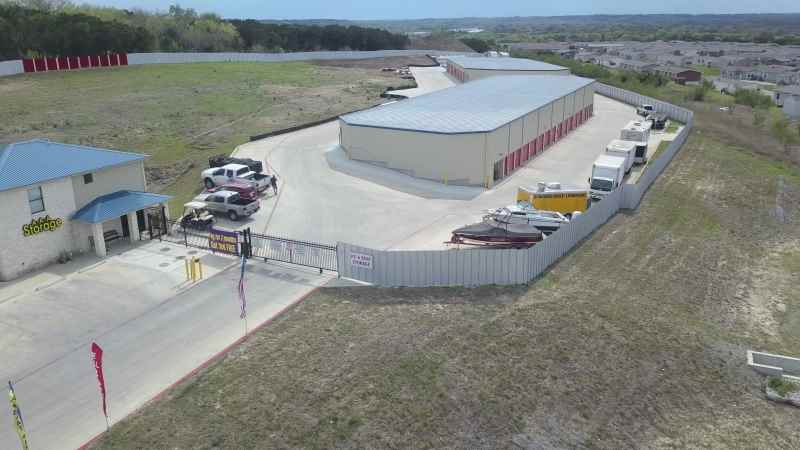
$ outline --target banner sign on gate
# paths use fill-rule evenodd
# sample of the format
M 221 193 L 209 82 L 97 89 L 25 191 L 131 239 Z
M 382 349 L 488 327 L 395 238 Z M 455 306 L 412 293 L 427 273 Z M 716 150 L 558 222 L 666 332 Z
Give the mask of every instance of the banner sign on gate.
M 239 256 L 238 233 L 235 231 L 230 231 L 218 229 L 212 227 L 210 231 L 208 239 L 209 241 L 209 247 L 212 251 L 230 254 Z
M 351 252 L 350 255 L 351 266 L 358 268 L 373 270 L 373 259 L 372 255 L 370 255 L 359 253 Z

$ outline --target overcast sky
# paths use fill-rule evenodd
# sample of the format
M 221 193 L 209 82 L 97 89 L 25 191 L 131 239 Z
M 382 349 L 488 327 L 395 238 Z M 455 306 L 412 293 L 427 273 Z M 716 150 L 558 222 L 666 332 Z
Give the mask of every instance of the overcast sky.
M 233 0 L 226 1 L 197 0 L 178 1 L 184 7 L 190 7 L 202 12 L 214 12 L 226 18 L 291 19 L 329 18 L 334 19 L 390 19 L 505 16 L 540 16 L 588 14 L 715 13 L 771 13 L 800 12 L 800 0 L 669 0 L 655 1 L 633 0 L 575 0 L 569 1 L 535 0 L 398 0 L 391 1 L 373 0 Z M 77 2 L 128 8 L 137 7 L 149 10 L 166 10 L 173 1 L 141 0 L 77 0 Z

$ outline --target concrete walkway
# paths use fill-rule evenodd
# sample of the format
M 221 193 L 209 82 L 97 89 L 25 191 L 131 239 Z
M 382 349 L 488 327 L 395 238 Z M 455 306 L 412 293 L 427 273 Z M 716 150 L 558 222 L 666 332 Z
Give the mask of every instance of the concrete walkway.
M 0 372 L 4 380 L 13 379 L 30 439 L 31 449 L 75 449 L 105 429 L 96 377 L 89 355 L 89 344 L 94 340 L 103 347 L 109 410 L 112 423 L 118 421 L 243 336 L 245 323 L 239 319 L 239 305 L 236 290 L 239 275 L 235 259 L 202 254 L 209 279 L 191 286 L 183 285 L 183 264 L 174 257 L 186 248 L 159 242 L 155 247 L 126 252 L 95 268 L 71 276 L 51 287 L 15 298 L 0 305 L 0 358 L 3 362 Z M 247 276 L 248 322 L 251 330 L 330 279 L 315 271 L 251 261 Z M 13 430 L 9 408 L 0 408 L 0 448 L 17 448 L 19 442 Z

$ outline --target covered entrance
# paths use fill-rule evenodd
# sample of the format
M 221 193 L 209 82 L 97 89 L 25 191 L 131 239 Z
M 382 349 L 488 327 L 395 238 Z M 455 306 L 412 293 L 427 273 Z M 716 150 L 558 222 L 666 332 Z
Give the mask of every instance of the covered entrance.
M 140 240 L 144 231 L 152 237 L 154 225 L 160 235 L 168 214 L 167 203 L 171 197 L 164 195 L 125 190 L 98 197 L 73 214 L 72 220 L 85 223 L 91 227 L 91 233 L 89 239 L 98 257 L 104 257 L 107 253 L 107 244 L 119 239 L 127 239 L 133 242 Z M 157 219 L 152 218 L 159 215 Z

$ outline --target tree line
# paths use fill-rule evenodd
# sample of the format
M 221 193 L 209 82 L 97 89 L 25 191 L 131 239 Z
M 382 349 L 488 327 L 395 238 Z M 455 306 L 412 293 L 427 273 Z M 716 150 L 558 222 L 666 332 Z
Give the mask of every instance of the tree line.
M 207 52 L 235 51 L 282 52 L 325 50 L 363 50 L 404 49 L 408 44 L 408 37 L 383 30 L 353 26 L 330 25 L 326 26 L 270 24 L 252 20 L 225 20 L 213 14 L 199 14 L 193 9 L 172 5 L 167 12 L 161 13 L 73 4 L 62 0 L 0 0 L 0 60 L 30 57 L 82 55 L 116 52 L 190 51 Z

